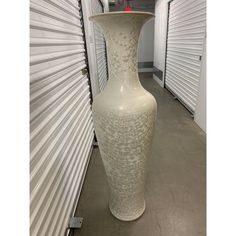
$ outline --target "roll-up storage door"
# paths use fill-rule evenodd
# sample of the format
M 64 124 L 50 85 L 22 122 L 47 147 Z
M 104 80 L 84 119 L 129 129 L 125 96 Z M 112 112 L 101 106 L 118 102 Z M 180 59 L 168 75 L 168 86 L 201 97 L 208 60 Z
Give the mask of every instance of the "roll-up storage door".
M 98 76 L 99 84 L 100 91 L 102 91 L 106 85 L 108 78 L 107 58 L 106 46 L 105 39 L 101 30 L 100 31 L 100 27 L 95 23 L 93 24 L 94 28 L 95 48 L 96 56 L 97 68 L 97 72 Z M 92 10 L 93 14 L 98 14 L 103 12 L 103 6 L 100 0 L 92 0 Z
M 94 138 L 91 111 L 90 90 L 88 78 L 86 71 L 86 57 L 84 37 L 81 14 L 80 1 L 76 0 L 31 0 L 30 3 L 30 228 L 31 236 L 59 235 L 64 236 L 67 228 L 68 221 L 72 215 L 77 202 L 92 146 L 93 136 Z
M 171 91 L 193 114 L 196 107 L 197 98 L 199 90 L 199 84 L 201 65 L 201 59 L 203 52 L 203 48 L 206 26 L 206 0 L 173 0 L 169 5 L 168 35 L 167 38 L 167 49 L 165 77 L 165 87 Z

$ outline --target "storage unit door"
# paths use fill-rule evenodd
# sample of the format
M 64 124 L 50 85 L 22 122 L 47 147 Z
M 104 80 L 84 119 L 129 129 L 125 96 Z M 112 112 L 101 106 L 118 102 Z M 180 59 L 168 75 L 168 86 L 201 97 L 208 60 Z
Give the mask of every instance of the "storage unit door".
M 101 92 L 102 91 L 106 85 L 108 79 L 108 75 L 107 60 L 106 45 L 105 40 L 103 34 L 100 29 L 98 25 L 94 23 L 94 28 L 95 48 L 96 53 L 97 71 L 98 78 L 99 82 L 99 86 Z M 101 2 L 99 1 L 101 0 L 92 0 L 92 10 L 93 14 L 98 14 L 103 12 L 103 7 Z
M 206 0 L 173 0 L 169 6 L 168 38 L 167 39 L 167 52 L 165 78 L 165 85 L 179 100 L 183 102 L 190 111 L 194 113 L 196 105 L 199 87 L 200 72 L 201 66 L 201 56 L 202 58 L 204 40 L 206 27 Z
M 90 90 L 88 77 L 83 69 L 86 69 L 86 58 L 84 37 L 81 14 L 80 1 L 76 0 L 31 0 L 30 3 L 30 231 L 32 236 L 59 235 L 64 236 L 67 228 L 68 221 L 72 215 L 75 208 L 91 150 L 94 135 L 91 112 Z

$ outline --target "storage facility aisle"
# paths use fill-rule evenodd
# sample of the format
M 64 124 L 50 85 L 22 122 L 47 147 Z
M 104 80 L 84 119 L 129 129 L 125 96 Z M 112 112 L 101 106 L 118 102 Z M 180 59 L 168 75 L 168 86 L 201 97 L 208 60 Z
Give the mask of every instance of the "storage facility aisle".
M 158 106 L 157 123 L 153 145 L 152 154 L 149 164 L 146 186 L 146 209 L 142 217 L 135 221 L 131 222 L 122 222 L 113 217 L 109 211 L 108 206 L 108 186 L 103 165 L 100 156 L 98 147 L 94 149 L 89 166 L 76 212 L 76 216 L 85 217 L 82 228 L 74 231 L 74 236 L 165 236 L 201 236 L 205 235 L 205 188 L 206 162 L 205 158 L 206 150 L 206 140 L 205 134 L 192 119 L 189 113 L 178 101 L 173 99 L 172 95 L 165 89 L 161 88 L 152 78 L 152 73 L 143 73 L 139 75 L 143 86 L 156 97 Z

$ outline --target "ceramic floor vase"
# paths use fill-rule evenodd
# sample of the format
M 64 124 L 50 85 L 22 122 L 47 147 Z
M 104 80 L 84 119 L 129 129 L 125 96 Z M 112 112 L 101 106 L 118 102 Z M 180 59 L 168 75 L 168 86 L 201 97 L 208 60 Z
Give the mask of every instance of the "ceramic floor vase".
M 91 16 L 90 19 L 99 25 L 103 31 L 105 37 L 107 49 L 109 80 L 105 88 L 99 95 L 95 97 L 92 108 L 95 130 L 110 189 L 109 206 L 111 213 L 117 218 L 121 220 L 128 221 L 134 220 L 141 216 L 145 209 L 145 202 L 144 198 L 146 167 L 150 152 L 156 115 L 157 104 L 154 97 L 142 87 L 138 77 L 137 56 L 138 41 L 141 28 L 146 21 L 153 17 L 151 13 L 137 12 L 113 12 Z

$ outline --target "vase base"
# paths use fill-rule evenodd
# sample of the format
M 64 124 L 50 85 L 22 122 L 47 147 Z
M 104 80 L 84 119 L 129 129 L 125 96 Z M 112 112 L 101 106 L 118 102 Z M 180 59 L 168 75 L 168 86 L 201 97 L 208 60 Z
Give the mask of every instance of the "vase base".
M 119 220 L 124 221 L 132 221 L 136 220 L 142 216 L 146 208 L 145 201 L 143 205 L 143 206 L 137 213 L 129 215 L 121 215 L 114 211 L 114 209 L 113 211 L 109 205 L 109 207 L 110 211 L 113 216 Z

